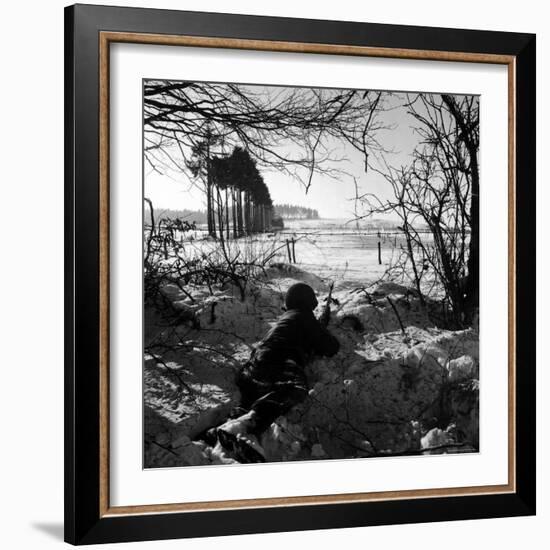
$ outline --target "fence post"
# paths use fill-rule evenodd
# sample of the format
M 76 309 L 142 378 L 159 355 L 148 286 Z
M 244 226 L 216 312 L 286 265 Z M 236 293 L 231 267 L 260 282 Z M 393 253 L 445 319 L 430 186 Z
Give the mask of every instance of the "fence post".
M 378 262 L 380 266 L 382 264 L 381 253 L 381 243 L 382 242 L 378 241 Z
M 292 241 L 292 260 L 294 264 L 296 263 L 295 248 L 295 240 L 293 236 Z

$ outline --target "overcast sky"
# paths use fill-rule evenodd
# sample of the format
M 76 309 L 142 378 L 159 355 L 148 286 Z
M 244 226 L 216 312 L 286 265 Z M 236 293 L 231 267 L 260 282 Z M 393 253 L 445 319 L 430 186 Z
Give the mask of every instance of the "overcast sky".
M 317 209 L 322 218 L 350 219 L 353 215 L 355 190 L 353 176 L 357 178 L 360 193 L 374 193 L 382 200 L 388 196 L 389 185 L 384 178 L 372 170 L 364 171 L 364 157 L 347 143 L 338 143 L 338 155 L 349 159 L 344 169 L 351 174 L 337 179 L 322 175 L 314 175 L 311 186 L 307 194 L 303 185 L 286 174 L 259 168 L 270 191 L 274 203 L 288 203 Z M 405 99 L 403 93 L 385 97 L 387 110 L 379 116 L 384 125 L 394 127 L 389 130 L 382 130 L 377 134 L 377 138 L 384 148 L 393 152 L 385 156 L 389 165 L 397 167 L 409 164 L 411 154 L 420 139 L 413 129 L 415 121 L 402 105 Z M 156 208 L 202 210 L 206 209 L 204 192 L 192 185 L 188 178 L 182 174 L 172 170 L 161 175 L 154 171 L 145 163 L 144 193 L 146 197 L 150 198 Z M 262 86 L 266 91 L 271 88 Z

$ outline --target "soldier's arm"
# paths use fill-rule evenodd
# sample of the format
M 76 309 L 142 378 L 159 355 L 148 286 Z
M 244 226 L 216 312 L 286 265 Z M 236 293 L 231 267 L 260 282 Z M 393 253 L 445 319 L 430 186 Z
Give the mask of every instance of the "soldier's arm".
M 338 340 L 312 315 L 308 323 L 308 330 L 313 348 L 314 352 L 318 355 L 330 357 L 334 355 L 339 351 L 340 345 Z

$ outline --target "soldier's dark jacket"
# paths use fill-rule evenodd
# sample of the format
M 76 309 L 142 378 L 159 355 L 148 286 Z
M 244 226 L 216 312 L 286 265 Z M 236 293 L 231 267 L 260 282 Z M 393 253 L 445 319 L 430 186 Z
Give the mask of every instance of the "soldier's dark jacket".
M 254 363 L 259 364 L 274 364 L 281 363 L 289 359 L 304 367 L 309 360 L 315 355 L 322 356 L 333 356 L 339 351 L 339 342 L 315 317 L 312 310 L 290 309 L 282 315 L 267 334 L 256 346 L 254 354 Z

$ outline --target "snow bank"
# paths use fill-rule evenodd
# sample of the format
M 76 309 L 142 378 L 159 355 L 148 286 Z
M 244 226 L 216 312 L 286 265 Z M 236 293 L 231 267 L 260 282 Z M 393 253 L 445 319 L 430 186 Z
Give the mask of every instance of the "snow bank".
M 271 426 L 261 441 L 269 461 L 359 457 L 387 454 L 453 452 L 476 449 L 479 443 L 478 433 L 479 365 L 477 330 L 447 331 L 434 328 L 434 315 L 440 315 L 435 304 L 421 302 L 414 290 L 391 283 L 383 283 L 370 291 L 343 289 L 335 291 L 330 328 L 340 340 L 342 350 L 333 358 L 316 360 L 306 369 L 311 391 L 307 399 Z M 286 288 L 297 281 L 307 282 L 316 290 L 321 304 L 328 287 L 320 278 L 289 265 L 277 264 L 268 269 L 262 280 L 248 287 L 244 302 L 233 287 L 213 290 L 186 287 L 184 292 L 175 285 L 168 285 L 161 291 L 173 307 L 172 322 L 151 317 L 151 325 L 157 328 L 148 331 L 148 341 L 180 346 L 162 355 L 163 365 L 156 354 L 145 361 L 145 399 L 146 467 L 159 467 L 168 465 L 225 464 L 235 461 L 218 446 L 213 448 L 193 439 L 206 429 L 223 421 L 240 399 L 234 383 L 235 370 L 248 358 L 252 344 L 261 338 L 282 312 Z

